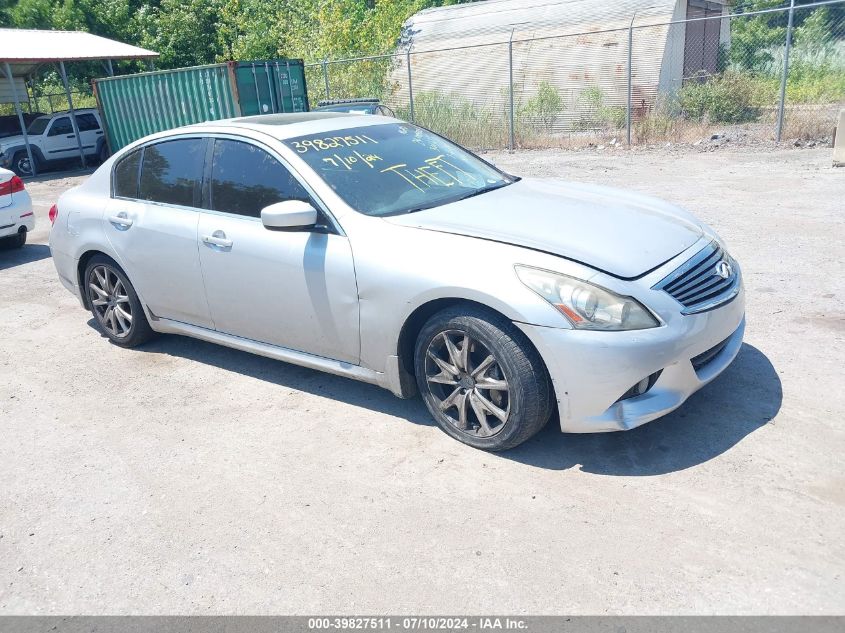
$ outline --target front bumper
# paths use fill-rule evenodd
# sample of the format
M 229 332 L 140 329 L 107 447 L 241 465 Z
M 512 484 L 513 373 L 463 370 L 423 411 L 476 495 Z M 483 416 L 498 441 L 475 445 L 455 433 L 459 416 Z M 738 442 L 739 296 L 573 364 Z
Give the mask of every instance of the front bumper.
M 646 330 L 622 332 L 600 332 L 553 328 L 517 323 L 539 351 L 550 373 L 557 397 L 562 431 L 580 433 L 630 430 L 673 411 L 695 392 L 714 379 L 729 366 L 741 348 L 745 325 L 744 289 L 733 300 L 711 311 L 693 315 L 683 315 L 679 312 L 660 327 Z M 620 400 L 635 384 L 659 372 L 649 391 L 640 395 Z M 700 356 L 715 348 L 717 352 L 708 356 L 702 365 Z M 699 365 L 694 367 L 693 358 Z

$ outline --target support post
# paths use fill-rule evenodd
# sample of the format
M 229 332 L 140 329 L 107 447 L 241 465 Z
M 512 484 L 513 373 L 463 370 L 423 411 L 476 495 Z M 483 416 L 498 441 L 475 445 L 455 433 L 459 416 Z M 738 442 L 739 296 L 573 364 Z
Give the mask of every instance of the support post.
M 87 163 L 82 144 L 81 137 L 78 127 L 77 121 L 67 78 L 64 62 L 60 60 L 59 64 L 61 76 L 68 102 L 71 123 L 77 142 L 83 168 L 87 168 Z
M 328 64 L 326 58 L 322 62 L 323 77 L 324 81 L 325 95 L 326 100 L 330 100 L 330 92 L 328 72 L 327 68 Z
M 514 29 L 512 29 L 509 39 L 508 47 L 509 84 L 509 151 L 513 152 L 515 148 L 514 102 L 514 89 L 513 66 L 513 53 L 512 44 Z
M 628 36 L 627 65 L 627 92 L 626 115 L 626 128 L 627 144 L 629 147 L 632 143 L 632 104 L 633 96 L 632 75 L 633 53 L 633 28 L 636 12 L 635 12 L 631 19 Z
M 30 166 L 30 171 L 33 176 L 37 175 L 36 165 L 28 138 L 27 129 L 23 116 L 11 69 L 9 63 L 5 61 L 5 74 L 10 84 L 16 112 L 18 118 L 22 133 Z
M 412 76 L 411 63 L 411 47 L 410 45 L 406 53 L 406 60 L 408 80 L 409 100 L 410 119 L 411 123 L 415 122 Z
M 792 40 L 794 20 L 795 0 L 791 0 L 789 12 L 785 46 L 783 69 L 783 74 L 781 80 L 777 125 L 776 139 L 779 144 L 782 139 L 785 111 L 786 93 L 789 68 L 789 63 Z
M 108 59 L 107 61 L 106 59 L 107 65 L 107 69 L 109 76 L 114 76 L 114 72 L 112 60 Z

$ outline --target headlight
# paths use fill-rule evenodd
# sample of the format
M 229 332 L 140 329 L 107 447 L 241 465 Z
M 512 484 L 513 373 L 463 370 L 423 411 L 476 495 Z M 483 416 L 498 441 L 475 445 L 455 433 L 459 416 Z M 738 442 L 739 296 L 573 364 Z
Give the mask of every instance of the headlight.
M 592 330 L 615 331 L 645 329 L 659 326 L 659 321 L 641 304 L 631 297 L 621 296 L 601 287 L 564 275 L 528 267 L 517 265 L 516 272 L 522 282 L 559 310 L 575 328 Z

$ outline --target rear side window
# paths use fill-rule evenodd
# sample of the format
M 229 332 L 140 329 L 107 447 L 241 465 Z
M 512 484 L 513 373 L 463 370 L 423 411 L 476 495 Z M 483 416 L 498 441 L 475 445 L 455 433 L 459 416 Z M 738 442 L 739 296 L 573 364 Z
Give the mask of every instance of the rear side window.
M 121 160 L 114 169 L 114 184 L 113 189 L 115 197 L 130 198 L 134 199 L 138 197 L 138 178 L 142 155 L 142 150 L 136 150 Z
M 186 206 L 198 206 L 197 202 L 204 163 L 205 141 L 201 139 L 181 139 L 145 146 L 140 180 L 139 199 L 168 204 Z
M 264 150 L 245 142 L 217 139 L 215 143 L 213 155 L 210 195 L 210 207 L 215 210 L 258 218 L 264 207 L 277 202 L 294 199 L 308 201 L 309 197 L 307 192 L 284 166 Z
M 81 132 L 88 131 L 99 130 L 100 126 L 95 116 L 90 113 L 86 113 L 77 116 L 76 118 L 78 127 Z

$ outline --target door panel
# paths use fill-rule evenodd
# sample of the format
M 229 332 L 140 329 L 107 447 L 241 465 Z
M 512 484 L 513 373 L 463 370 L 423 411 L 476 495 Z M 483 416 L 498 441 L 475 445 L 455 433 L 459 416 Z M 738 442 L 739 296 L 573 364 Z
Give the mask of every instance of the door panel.
M 53 120 L 43 140 L 44 156 L 49 160 L 55 160 L 69 158 L 74 156 L 78 156 L 78 146 L 69 117 L 63 116 Z
M 205 295 L 197 248 L 197 227 L 200 215 L 198 211 L 142 201 L 114 199 L 109 203 L 104 219 L 104 229 L 129 278 L 145 302 L 155 315 L 207 328 L 213 328 Z
M 199 223 L 200 260 L 211 316 L 218 331 L 325 357 L 357 364 L 359 360 L 358 297 L 351 249 L 347 237 L 323 233 L 270 231 L 257 219 L 212 212 L 202 212 Z

